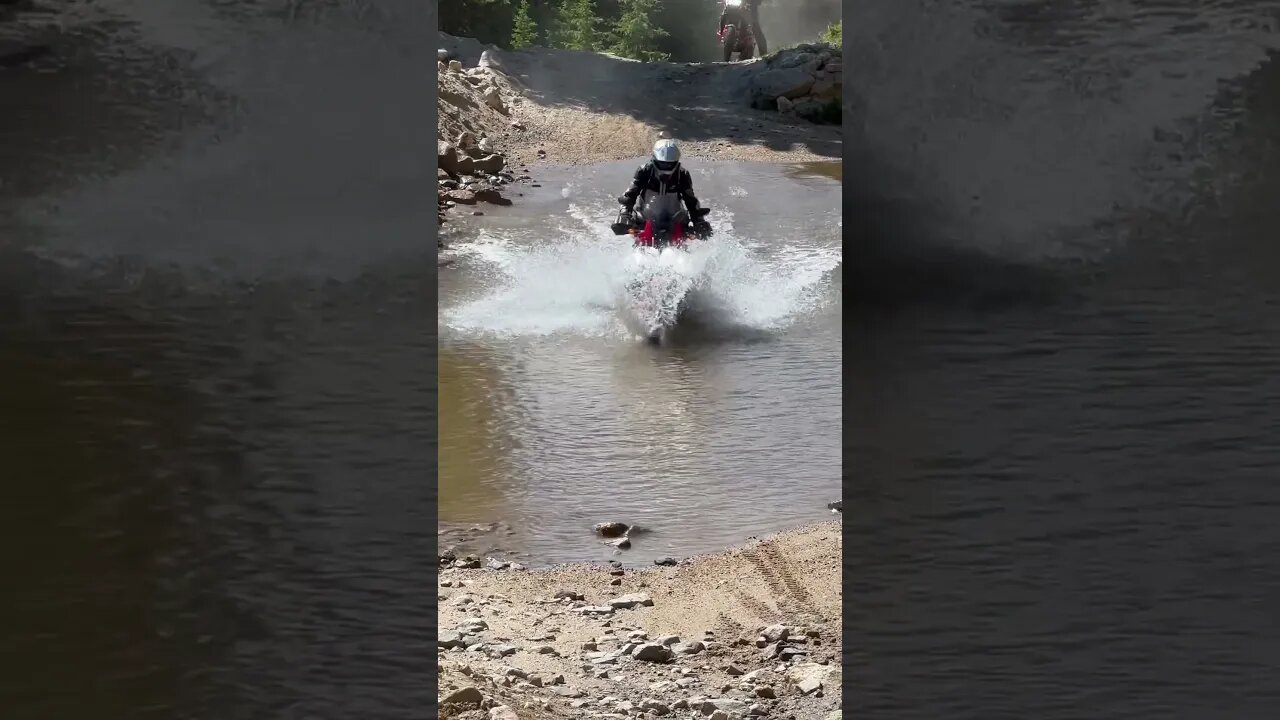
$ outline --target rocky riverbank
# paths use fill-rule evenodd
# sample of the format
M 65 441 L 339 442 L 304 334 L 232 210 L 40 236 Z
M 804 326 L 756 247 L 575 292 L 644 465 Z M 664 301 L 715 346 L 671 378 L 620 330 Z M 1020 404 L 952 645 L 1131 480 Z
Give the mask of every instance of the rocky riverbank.
M 840 717 L 841 686 L 840 523 L 836 521 L 779 535 L 719 554 L 640 569 L 625 569 L 619 565 L 574 566 L 532 571 L 497 560 L 443 557 L 440 576 L 438 662 L 442 718 L 509 720 L 544 718 L 672 718 L 833 720 Z

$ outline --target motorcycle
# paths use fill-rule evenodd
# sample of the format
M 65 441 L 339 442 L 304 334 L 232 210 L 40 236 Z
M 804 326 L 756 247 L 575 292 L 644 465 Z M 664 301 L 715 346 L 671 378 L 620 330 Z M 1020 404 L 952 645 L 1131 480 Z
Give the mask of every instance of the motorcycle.
M 755 49 L 755 40 L 751 24 L 744 15 L 743 0 L 723 0 L 722 15 L 726 20 L 725 24 L 717 34 L 718 39 L 722 46 L 723 62 L 732 62 L 733 55 L 737 51 L 740 60 L 747 60 L 753 57 Z
M 657 195 L 639 214 L 622 209 L 611 229 L 617 236 L 630 235 L 633 239 L 632 280 L 627 287 L 628 324 L 652 343 L 658 344 L 676 323 L 684 310 L 686 297 L 696 278 L 688 256 L 688 241 L 709 238 L 713 231 L 705 218 L 711 208 L 698 208 L 691 214 L 681 208 L 678 195 Z

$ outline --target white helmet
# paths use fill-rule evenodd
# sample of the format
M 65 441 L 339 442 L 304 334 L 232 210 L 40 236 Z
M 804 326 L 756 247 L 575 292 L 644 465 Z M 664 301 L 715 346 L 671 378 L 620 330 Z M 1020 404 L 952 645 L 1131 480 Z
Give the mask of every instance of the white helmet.
M 673 174 L 679 165 L 680 151 L 674 140 L 670 139 L 660 139 L 653 147 L 653 162 L 658 171 L 660 177 L 665 180 Z

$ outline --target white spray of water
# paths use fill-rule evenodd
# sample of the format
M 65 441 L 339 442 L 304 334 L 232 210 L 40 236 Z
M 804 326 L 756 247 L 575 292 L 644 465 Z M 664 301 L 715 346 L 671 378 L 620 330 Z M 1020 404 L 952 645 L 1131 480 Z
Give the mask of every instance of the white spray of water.
M 459 332 L 506 335 L 544 335 L 567 333 L 625 337 L 635 333 L 628 325 L 623 304 L 628 285 L 637 279 L 629 242 L 612 234 L 610 210 L 604 206 L 586 207 L 574 204 L 553 243 L 531 242 L 527 230 L 485 230 L 476 241 L 458 246 L 457 253 L 473 271 L 485 275 L 478 295 L 442 312 L 441 323 Z M 736 235 L 731 211 L 719 212 L 713 238 L 693 244 L 682 279 L 676 279 L 697 299 L 696 306 L 715 315 L 716 321 L 768 331 L 782 329 L 829 299 L 830 275 L 841 263 L 841 247 L 804 245 L 790 242 L 764 243 L 771 252 L 757 252 Z

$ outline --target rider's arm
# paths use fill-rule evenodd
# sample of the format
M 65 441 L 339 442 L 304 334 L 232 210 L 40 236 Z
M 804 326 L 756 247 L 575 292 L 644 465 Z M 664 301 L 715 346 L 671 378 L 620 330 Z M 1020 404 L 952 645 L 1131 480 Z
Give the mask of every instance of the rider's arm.
M 687 170 L 683 170 L 680 191 L 686 207 L 691 215 L 699 206 L 699 202 L 693 190 L 691 175 Z
M 645 166 L 641 166 L 635 173 L 631 187 L 624 192 L 621 198 L 625 207 L 629 208 L 633 208 L 637 198 L 646 184 L 645 170 Z

